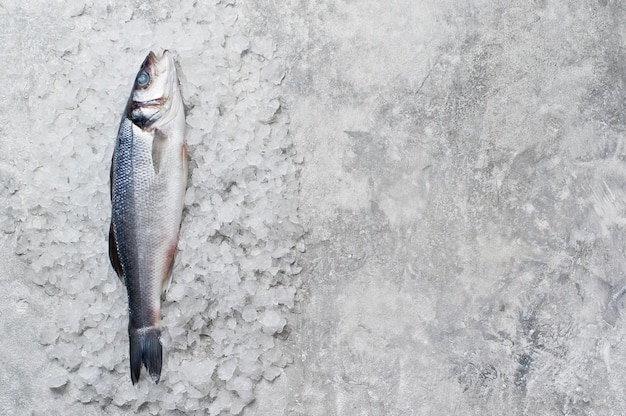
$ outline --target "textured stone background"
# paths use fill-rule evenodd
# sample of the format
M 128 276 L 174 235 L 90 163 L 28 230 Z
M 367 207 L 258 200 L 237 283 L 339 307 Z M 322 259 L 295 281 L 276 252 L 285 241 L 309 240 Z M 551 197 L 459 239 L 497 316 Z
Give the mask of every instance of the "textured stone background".
M 263 382 L 245 415 L 536 415 L 622 415 L 626 410 L 626 379 L 624 334 L 626 189 L 624 132 L 626 128 L 625 3 L 612 0 L 570 2 L 562 0 L 508 1 L 332 1 L 261 0 L 234 4 L 249 20 L 250 36 L 270 34 L 278 46 L 277 55 L 287 69 L 282 85 L 283 98 L 297 152 L 304 157 L 300 178 L 299 213 L 306 230 L 306 251 L 299 259 L 304 284 L 284 349 L 294 360 L 273 383 Z M 3 237 L 0 283 L 5 294 L 0 302 L 2 337 L 0 341 L 0 407 L 24 414 L 44 403 L 55 414 L 105 414 L 99 407 L 69 404 L 42 383 L 47 358 L 37 340 L 47 300 L 29 280 L 32 274 L 13 252 L 10 233 Z M 0 36 L 3 40 L 0 100 L 1 165 L 16 170 L 24 152 L 38 144 L 21 142 L 22 133 L 37 117 L 19 102 L 22 81 L 37 74 L 28 58 L 37 52 L 37 42 L 61 23 L 36 3 L 24 2 L 21 20 L 37 19 L 38 25 L 21 24 L 0 5 Z M 11 192 L 11 183 L 3 180 L 4 194 Z

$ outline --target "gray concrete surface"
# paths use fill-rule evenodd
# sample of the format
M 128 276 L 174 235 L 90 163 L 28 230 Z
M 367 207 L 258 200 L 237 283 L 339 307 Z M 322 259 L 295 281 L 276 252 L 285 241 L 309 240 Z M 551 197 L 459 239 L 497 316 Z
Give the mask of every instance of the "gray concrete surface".
M 299 214 L 305 229 L 306 252 L 300 255 L 302 286 L 281 351 L 293 360 L 280 377 L 257 385 L 256 400 L 243 411 L 245 415 L 617 415 L 626 414 L 626 345 L 624 335 L 626 188 L 624 132 L 626 128 L 625 3 L 609 0 L 572 2 L 561 0 L 509 1 L 329 1 L 262 0 L 234 5 L 246 18 L 250 37 L 270 35 L 277 45 L 276 57 L 287 68 L 281 92 L 297 154 L 303 157 L 300 175 Z M 49 389 L 43 380 L 50 365 L 38 341 L 44 316 L 60 301 L 30 282 L 34 275 L 15 253 L 16 235 L 4 224 L 1 282 L 5 295 L 0 303 L 2 321 L 0 403 L 6 414 L 30 414 L 30 409 L 50 408 L 49 414 L 116 414 L 117 408 L 69 403 L 63 393 Z M 16 46 L 4 47 L 0 101 L 2 197 L 14 194 L 12 178 L 19 178 L 37 144 L 30 132 L 39 115 L 30 113 L 22 95 L 23 84 L 37 75 L 38 44 L 59 31 L 60 24 L 35 1 L 11 8 L 0 6 L 0 37 Z

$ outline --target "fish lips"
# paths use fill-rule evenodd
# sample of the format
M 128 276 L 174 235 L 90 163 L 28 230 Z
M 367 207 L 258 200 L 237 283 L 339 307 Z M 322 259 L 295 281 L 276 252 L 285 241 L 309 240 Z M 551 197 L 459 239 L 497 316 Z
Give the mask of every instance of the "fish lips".
M 163 97 L 152 100 L 140 102 L 138 101 L 132 101 L 128 107 L 127 116 L 134 124 L 143 129 L 148 129 L 152 123 L 153 123 L 159 118 L 161 113 L 160 108 L 167 102 L 167 98 Z

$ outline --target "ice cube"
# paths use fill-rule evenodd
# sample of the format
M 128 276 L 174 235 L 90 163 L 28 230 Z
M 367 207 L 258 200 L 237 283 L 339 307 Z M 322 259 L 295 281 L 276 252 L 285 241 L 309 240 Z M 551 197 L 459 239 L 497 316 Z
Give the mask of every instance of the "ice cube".
M 233 358 L 225 361 L 219 365 L 217 373 L 219 378 L 224 381 L 228 381 L 232 377 L 234 372 L 237 367 L 237 360 Z
M 285 76 L 284 70 L 280 61 L 270 61 L 262 68 L 261 73 L 262 78 L 276 85 L 280 85 Z
M 57 326 L 63 330 L 70 333 L 77 333 L 80 326 L 80 321 L 85 311 L 83 309 L 81 305 L 74 301 L 70 300 L 61 305 L 57 311 Z
M 78 371 L 77 375 L 85 384 L 89 385 L 93 385 L 100 377 L 100 371 L 98 368 L 90 366 L 82 366 Z
M 68 375 L 66 370 L 60 369 L 55 369 L 50 371 L 46 379 L 46 383 L 49 388 L 55 390 L 59 390 L 63 388 L 67 384 L 69 380 Z
M 243 319 L 247 322 L 251 322 L 255 320 L 257 317 L 257 311 L 254 307 L 250 306 L 246 306 L 243 311 L 242 315 Z
M 136 399 L 136 392 L 134 388 L 126 383 L 120 383 L 117 390 L 114 395 L 113 399 L 113 403 L 117 406 L 123 406 L 130 403 Z
M 208 393 L 208 389 L 212 386 L 212 376 L 217 364 L 209 359 L 198 361 L 183 361 L 180 366 L 181 376 L 197 388 Z
M 263 372 L 263 378 L 264 378 L 269 381 L 273 381 L 274 379 L 280 375 L 282 370 L 278 367 L 269 365 Z
M 273 334 L 277 332 L 281 332 L 286 323 L 286 319 L 280 315 L 277 311 L 273 310 L 266 310 L 261 316 L 260 321 L 263 326 L 263 332 L 267 334 Z
M 39 340 L 42 345 L 49 345 L 55 343 L 58 337 L 58 330 L 55 326 L 51 325 L 47 325 L 42 329 Z
M 234 399 L 234 395 L 227 390 L 220 390 L 217 394 L 217 396 L 209 406 L 209 415 L 214 416 L 220 415 L 225 410 L 229 410 L 232 403 Z

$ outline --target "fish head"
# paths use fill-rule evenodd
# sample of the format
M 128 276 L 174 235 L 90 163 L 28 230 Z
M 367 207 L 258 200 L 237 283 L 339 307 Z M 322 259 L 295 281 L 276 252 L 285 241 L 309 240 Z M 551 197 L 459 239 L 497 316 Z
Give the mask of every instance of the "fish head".
M 174 61 L 171 53 L 165 50 L 160 58 L 151 51 L 144 60 L 140 70 L 137 74 L 127 108 L 127 117 L 135 124 L 143 129 L 152 129 L 172 118 L 171 113 L 179 110 L 180 96 Z

